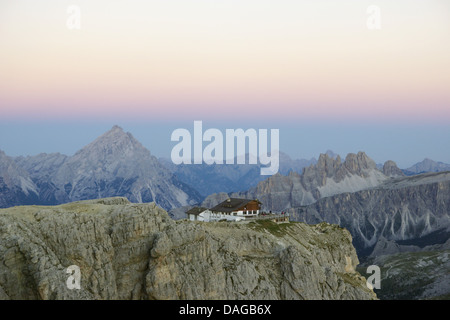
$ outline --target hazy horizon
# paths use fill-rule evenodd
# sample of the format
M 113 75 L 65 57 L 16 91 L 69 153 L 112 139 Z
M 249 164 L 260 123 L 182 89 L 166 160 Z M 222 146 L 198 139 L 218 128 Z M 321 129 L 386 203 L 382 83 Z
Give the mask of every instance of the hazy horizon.
M 440 141 L 438 136 L 450 136 L 450 127 L 429 127 L 405 126 L 397 127 L 393 125 L 380 131 L 378 125 L 368 126 L 367 124 L 356 127 L 333 125 L 321 127 L 304 124 L 298 127 L 285 125 L 271 127 L 265 124 L 264 128 L 280 129 L 280 151 L 286 153 L 293 159 L 305 159 L 318 158 L 320 154 L 330 150 L 344 158 L 349 153 L 364 152 L 377 163 L 383 163 L 388 160 L 394 160 L 400 168 L 405 169 L 426 158 L 450 164 L 450 157 L 448 153 L 450 146 L 450 140 Z M 170 141 L 170 136 L 173 130 L 181 127 L 193 132 L 193 122 L 187 121 L 183 123 L 172 124 L 142 123 L 108 123 L 104 122 L 78 123 L 74 122 L 61 124 L 49 123 L 28 124 L 4 123 L 0 126 L 0 149 L 10 156 L 32 156 L 41 153 L 51 153 L 58 152 L 70 156 L 109 130 L 115 125 L 120 126 L 125 132 L 129 132 L 155 156 L 170 159 L 171 148 L 177 143 Z M 204 121 L 204 130 L 213 127 L 223 131 L 227 128 L 234 129 L 241 128 L 246 129 L 259 127 L 248 127 L 237 124 L 236 126 L 221 126 L 216 123 Z M 354 134 L 364 130 L 365 134 Z M 209 144 L 205 141 L 203 146 Z M 439 144 L 440 148 L 435 147 Z
M 21 155 L 54 152 L 71 154 L 116 124 L 129 131 L 155 155 L 167 157 L 173 145 L 170 140 L 171 130 L 181 127 L 190 128 L 194 120 L 202 120 L 207 127 L 280 129 L 280 150 L 294 158 L 312 158 L 329 149 L 342 155 L 363 150 L 378 163 L 392 159 L 403 169 L 427 157 L 450 164 L 450 2 L 443 0 L 353 0 L 331 1 L 264 0 L 228 1 L 193 0 L 106 1 L 6 0 L 0 3 L 0 149 L 11 155 Z M 379 29 L 368 28 L 373 6 L 379 10 Z M 79 29 L 73 28 L 74 8 L 78 10 Z

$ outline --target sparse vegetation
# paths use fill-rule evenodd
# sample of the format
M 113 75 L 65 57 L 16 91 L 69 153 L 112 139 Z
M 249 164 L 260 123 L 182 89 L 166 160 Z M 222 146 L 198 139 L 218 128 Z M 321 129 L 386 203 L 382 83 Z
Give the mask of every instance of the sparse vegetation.
M 291 222 L 289 223 L 278 224 L 270 220 L 256 220 L 250 224 L 250 227 L 254 230 L 258 231 L 262 231 L 266 230 L 272 234 L 278 237 L 282 237 L 286 235 L 288 227 L 289 227 Z

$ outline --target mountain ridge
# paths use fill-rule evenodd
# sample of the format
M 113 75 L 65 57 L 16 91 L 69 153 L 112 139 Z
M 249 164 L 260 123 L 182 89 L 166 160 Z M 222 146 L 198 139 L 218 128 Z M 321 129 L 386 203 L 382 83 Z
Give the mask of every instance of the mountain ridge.
M 148 202 L 155 201 L 164 208 L 168 209 L 201 201 L 201 197 L 196 190 L 180 181 L 168 170 L 138 141 L 128 132 L 124 132 L 122 128 L 116 125 L 109 130 L 79 150 L 72 156 L 66 156 L 58 153 L 44 154 L 28 157 L 18 157 L 15 163 L 30 175 L 38 193 L 38 200 L 34 199 L 33 204 L 59 204 L 74 201 L 101 198 L 111 196 L 125 196 L 133 202 Z
M 439 173 L 428 173 L 410 177 L 401 177 L 396 179 L 388 180 L 376 187 L 352 193 L 344 193 L 320 199 L 312 204 L 289 209 L 292 219 L 309 223 L 317 223 L 323 221 L 339 224 L 349 230 L 353 237 L 354 245 L 360 255 L 369 255 L 375 247 L 379 255 L 383 251 L 377 243 L 381 241 L 396 241 L 400 244 L 407 239 L 411 244 L 418 243 L 426 243 L 423 245 L 431 245 L 446 241 L 450 235 L 450 172 L 443 172 Z M 441 235 L 438 243 L 436 237 L 430 238 L 427 243 L 420 239 L 435 232 L 447 232 L 447 236 Z
M 213 193 L 222 192 L 237 192 L 248 189 L 254 186 L 268 177 L 260 174 L 261 165 L 238 164 L 235 157 L 233 164 L 222 165 L 212 164 L 186 165 L 182 164 L 178 165 L 173 164 L 171 160 L 166 158 L 159 158 L 160 162 L 164 165 L 182 181 L 187 184 L 195 185 L 197 190 L 205 197 Z M 286 175 L 290 172 L 300 172 L 305 167 L 318 162 L 315 158 L 308 159 L 293 159 L 286 153 L 279 151 L 279 173 Z M 246 154 L 246 159 L 248 158 L 248 154 Z M 332 153 L 332 151 L 326 151 Z
M 437 161 L 427 158 L 425 158 L 425 159 L 421 161 L 406 169 L 403 169 L 403 172 L 407 175 L 411 175 L 429 172 L 435 172 L 450 171 L 450 164 L 445 163 Z
M 303 168 L 302 173 L 291 172 L 287 175 L 283 175 L 278 173 L 260 182 L 254 187 L 242 192 L 234 192 L 227 195 L 223 193 L 209 195 L 203 202 L 201 206 L 210 206 L 223 201 L 225 196 L 247 198 L 256 198 L 262 202 L 265 209 L 275 211 L 282 211 L 288 208 L 311 204 L 321 198 L 345 192 L 355 192 L 361 190 L 375 187 L 387 180 L 392 179 L 403 174 L 393 161 L 386 165 L 389 169 L 389 176 L 384 174 L 381 170 L 377 169 L 375 162 L 365 154 L 366 153 L 361 151 L 357 153 L 349 153 L 343 162 L 338 154 L 334 158 L 327 154 L 321 154 L 316 164 L 312 164 L 308 167 Z

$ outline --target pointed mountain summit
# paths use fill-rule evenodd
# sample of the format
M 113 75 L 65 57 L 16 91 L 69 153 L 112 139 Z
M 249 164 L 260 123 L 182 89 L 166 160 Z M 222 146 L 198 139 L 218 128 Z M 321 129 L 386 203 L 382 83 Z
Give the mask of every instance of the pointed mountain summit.
M 428 172 L 435 172 L 450 171 L 450 164 L 445 163 L 441 162 L 437 162 L 428 158 L 425 158 L 424 160 L 404 170 L 404 171 L 407 175 L 411 175 L 423 173 Z
M 127 157 L 132 155 L 139 154 L 143 156 L 150 155 L 150 151 L 148 150 L 128 132 L 126 132 L 119 126 L 115 125 L 108 131 L 100 136 L 92 142 L 84 147 L 75 154 L 74 157 L 88 155 L 92 157 L 98 156 L 99 157 Z
M 199 194 L 191 187 L 182 183 L 167 169 L 138 141 L 129 133 L 124 132 L 118 125 L 114 127 L 80 150 L 72 157 L 66 161 L 58 171 L 54 181 L 56 185 L 64 186 L 67 195 L 72 201 L 115 196 L 124 196 L 133 202 L 155 202 L 165 209 L 196 203 L 200 200 Z
M 59 204 L 68 202 L 117 196 L 126 197 L 132 202 L 155 202 L 163 208 L 168 210 L 177 207 L 198 203 L 202 198 L 195 189 L 178 180 L 176 176 L 167 169 L 137 140 L 129 133 L 116 125 L 70 157 L 59 154 L 42 154 L 32 157 L 18 157 L 15 163 L 19 165 L 25 173 L 30 174 L 33 182 L 26 176 L 21 179 L 23 187 L 34 188 L 39 195 L 33 204 Z M 1 206 L 8 207 L 7 203 Z

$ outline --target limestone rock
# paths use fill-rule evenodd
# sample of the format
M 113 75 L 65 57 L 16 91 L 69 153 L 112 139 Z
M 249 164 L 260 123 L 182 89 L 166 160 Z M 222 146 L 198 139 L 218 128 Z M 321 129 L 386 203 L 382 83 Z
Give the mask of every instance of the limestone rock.
M 386 161 L 383 167 L 383 173 L 387 176 L 392 177 L 405 176 L 405 174 L 399 169 L 394 161 L 388 160 L 390 161 Z
M 71 203 L 52 207 L 34 206 L 17 207 L 0 210 L 0 299 L 249 299 L 376 299 L 375 294 L 366 287 L 364 278 L 354 271 L 358 260 L 348 231 L 337 226 L 323 223 L 312 227 L 303 223 L 275 224 L 270 222 L 230 223 L 225 222 L 207 223 L 171 220 L 165 211 L 154 204 L 134 204 L 123 198 L 111 198 Z M 70 289 L 67 284 L 68 278 L 67 267 L 77 265 L 81 271 L 80 289 Z
M 295 172 L 291 172 L 286 176 L 278 173 L 258 183 L 256 187 L 243 192 L 235 192 L 228 194 L 213 194 L 209 196 L 203 201 L 202 206 L 211 207 L 226 199 L 227 197 L 244 198 L 256 198 L 262 202 L 264 210 L 281 211 L 291 208 L 313 204 L 319 199 L 346 192 L 354 192 L 379 186 L 381 184 L 390 178 L 377 169 L 375 162 L 371 159 L 363 152 L 359 152 L 356 154 L 350 153 L 346 157 L 343 163 L 339 155 L 329 154 L 321 154 L 317 163 L 308 167 L 304 168 L 302 174 Z
M 353 237 L 353 244 L 360 255 L 368 257 L 375 247 L 377 256 L 383 252 L 389 253 L 414 250 L 407 245 L 414 245 L 422 247 L 429 245 L 443 243 L 450 237 L 450 172 L 429 173 L 416 176 L 392 178 L 377 187 L 352 193 L 344 193 L 321 199 L 311 205 L 290 209 L 291 219 L 308 223 L 317 223 L 324 221 L 340 225 L 350 231 Z

